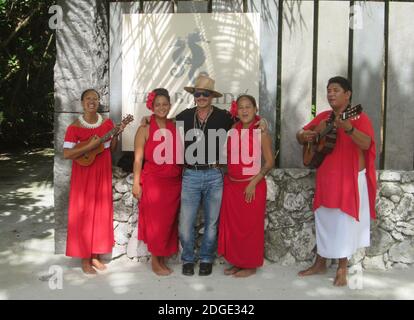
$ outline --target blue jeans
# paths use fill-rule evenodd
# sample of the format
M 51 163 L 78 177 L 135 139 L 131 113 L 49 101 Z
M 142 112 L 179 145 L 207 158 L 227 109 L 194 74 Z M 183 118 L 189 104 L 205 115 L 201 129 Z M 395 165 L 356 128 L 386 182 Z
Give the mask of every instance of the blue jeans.
M 210 263 L 214 261 L 217 244 L 217 230 L 222 197 L 223 185 L 223 175 L 219 167 L 206 170 L 201 170 L 185 169 L 183 174 L 181 198 L 181 206 L 179 220 L 179 234 L 180 240 L 183 250 L 181 258 L 184 263 L 193 263 L 197 260 L 194 253 L 195 237 L 195 225 L 200 201 L 203 200 L 204 212 L 204 231 L 200 253 L 200 261 Z

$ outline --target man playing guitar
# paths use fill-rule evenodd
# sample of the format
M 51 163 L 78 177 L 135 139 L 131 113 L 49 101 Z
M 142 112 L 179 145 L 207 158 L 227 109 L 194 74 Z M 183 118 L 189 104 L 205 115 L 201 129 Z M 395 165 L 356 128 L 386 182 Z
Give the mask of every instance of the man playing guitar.
M 336 134 L 336 143 L 332 152 L 326 155 L 323 161 L 316 171 L 316 183 L 313 207 L 315 218 L 317 254 L 316 260 L 310 268 L 299 272 L 299 276 L 318 274 L 326 272 L 326 259 L 339 259 L 338 268 L 334 282 L 334 286 L 343 286 L 347 284 L 347 267 L 348 259 L 360 248 L 370 246 L 370 218 L 375 219 L 376 174 L 375 169 L 375 152 L 374 131 L 370 120 L 367 115 L 363 112 L 353 119 L 342 120 L 341 115 L 350 105 L 352 90 L 349 80 L 339 76 L 329 79 L 327 89 L 327 98 L 332 110 L 321 112 L 313 120 L 298 131 L 296 136 L 299 143 L 303 145 L 315 141 L 319 133 L 313 129 L 322 122 L 333 118 Z

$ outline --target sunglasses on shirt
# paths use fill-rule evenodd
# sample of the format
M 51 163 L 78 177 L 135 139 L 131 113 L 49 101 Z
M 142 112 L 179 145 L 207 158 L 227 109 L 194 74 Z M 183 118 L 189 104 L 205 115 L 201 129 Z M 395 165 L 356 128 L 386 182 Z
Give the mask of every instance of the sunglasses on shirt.
M 210 92 L 206 91 L 202 92 L 196 92 L 193 94 L 195 98 L 199 98 L 201 96 L 205 97 L 209 97 L 211 94 Z

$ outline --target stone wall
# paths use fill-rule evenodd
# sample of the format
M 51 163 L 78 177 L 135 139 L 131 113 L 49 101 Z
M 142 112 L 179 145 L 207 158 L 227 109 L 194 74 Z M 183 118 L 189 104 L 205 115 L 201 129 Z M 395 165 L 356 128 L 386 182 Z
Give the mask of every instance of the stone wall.
M 268 190 L 267 199 L 267 211 L 265 225 L 265 256 L 267 260 L 285 265 L 308 264 L 312 262 L 315 254 L 315 230 L 313 213 L 311 209 L 314 190 L 314 172 L 306 169 L 275 169 L 267 179 Z M 350 265 L 362 264 L 363 268 L 376 269 L 402 268 L 414 263 L 414 172 L 378 171 L 377 220 L 371 222 L 371 244 L 369 248 L 360 250 L 350 261 Z M 121 168 L 114 167 L 113 189 L 114 193 L 114 224 L 116 245 L 113 251 L 112 258 L 114 259 L 126 254 L 130 259 L 147 260 L 149 255 L 145 244 L 137 240 L 137 219 L 138 213 L 137 202 L 131 195 L 132 181 L 132 174 L 124 173 Z M 199 244 L 203 231 L 202 222 L 200 219 L 197 224 L 198 239 Z

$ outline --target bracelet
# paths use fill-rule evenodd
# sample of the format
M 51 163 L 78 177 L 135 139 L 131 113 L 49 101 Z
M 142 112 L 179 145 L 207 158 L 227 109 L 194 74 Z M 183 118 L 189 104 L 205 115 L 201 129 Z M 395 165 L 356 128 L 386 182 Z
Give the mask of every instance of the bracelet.
M 353 131 L 354 133 L 355 128 L 353 126 L 351 129 L 347 130 L 345 130 L 345 133 L 348 135 L 352 135 Z

